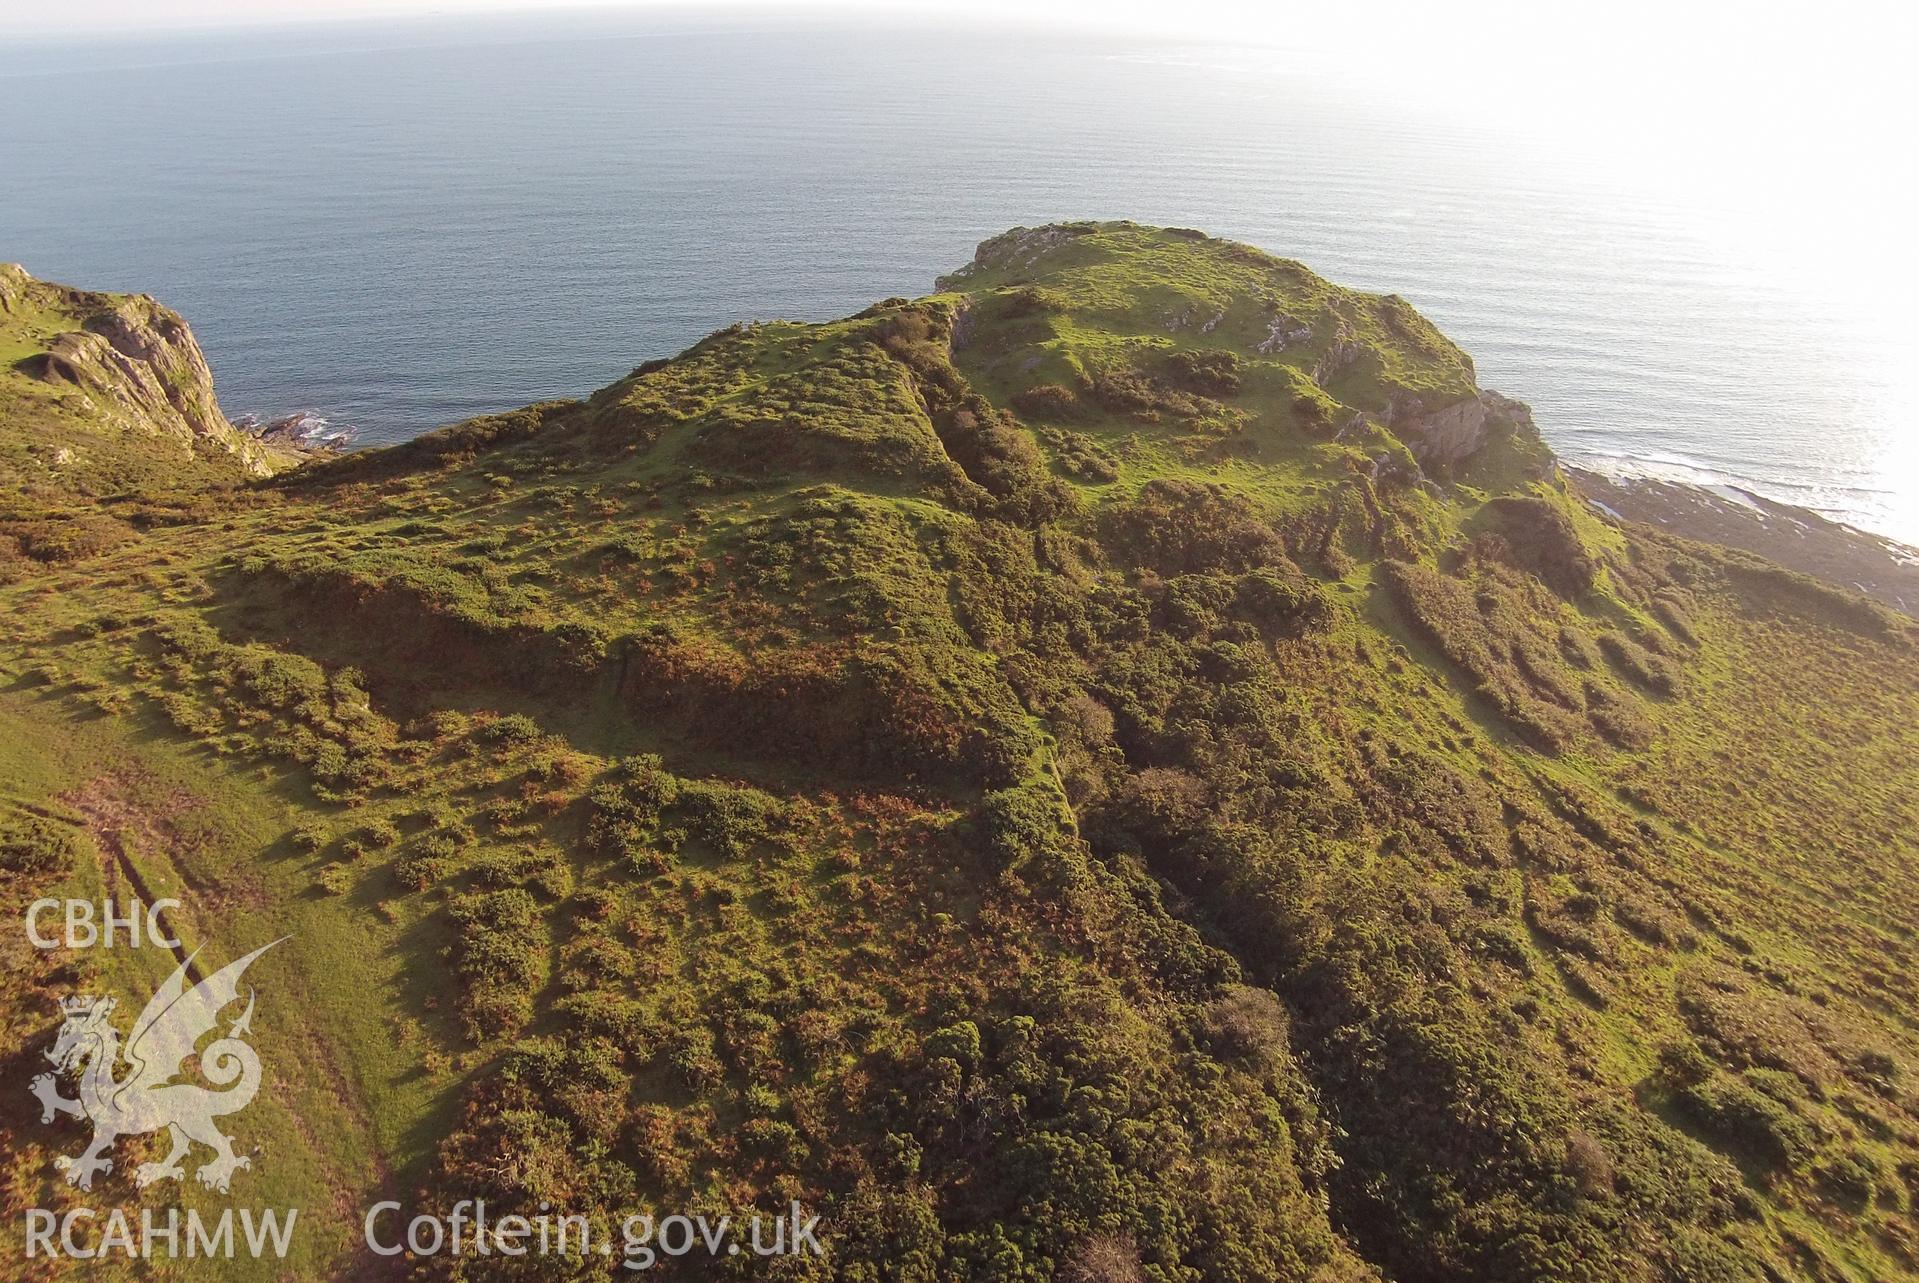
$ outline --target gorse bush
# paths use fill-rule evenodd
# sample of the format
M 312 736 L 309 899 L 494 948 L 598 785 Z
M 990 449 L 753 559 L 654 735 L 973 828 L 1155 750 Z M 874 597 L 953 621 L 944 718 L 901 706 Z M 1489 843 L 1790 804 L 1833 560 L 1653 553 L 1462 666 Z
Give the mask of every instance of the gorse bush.
M 1599 635 L 1597 643 L 1602 653 L 1626 676 L 1641 687 L 1665 695 L 1675 694 L 1679 681 L 1677 672 L 1671 662 L 1618 631 L 1608 631 Z
M 1228 350 L 1210 351 L 1178 351 L 1166 358 L 1163 369 L 1165 379 L 1173 385 L 1204 396 L 1217 397 L 1229 396 L 1239 391 L 1242 379 L 1242 360 L 1236 353 Z
M 995 863 L 1004 868 L 1015 868 L 1040 855 L 1060 838 L 1061 814 L 1058 797 L 1045 788 L 1029 785 L 998 791 L 987 796 L 981 808 L 980 830 L 982 838 Z
M 515 713 L 497 719 L 488 724 L 483 731 L 484 737 L 491 742 L 509 749 L 529 744 L 539 738 L 540 731 L 537 723 L 526 714 Z
M 1599 566 L 1585 547 L 1570 516 L 1561 507 L 1536 496 L 1498 496 L 1488 502 L 1483 509 L 1502 542 L 1499 554 L 1532 572 L 1556 592 L 1565 597 L 1574 597 L 1592 588 Z
M 1265 568 L 1291 568 L 1284 542 L 1275 530 L 1260 520 L 1250 501 L 1221 487 L 1176 480 L 1151 481 L 1133 502 L 1115 507 L 1107 518 L 1108 534 L 1121 554 L 1164 575 L 1213 571 L 1242 572 Z
M 537 901 L 524 888 L 514 888 L 465 894 L 453 900 L 448 912 L 460 930 L 450 960 L 464 987 L 458 1007 L 467 1037 L 475 1044 L 508 1035 L 525 1025 L 532 1013 L 532 994 L 544 970 L 544 915 Z
M 74 860 L 74 844 L 72 836 L 55 822 L 34 816 L 0 818 L 0 870 L 39 882 L 65 873 Z
M 1084 416 L 1078 396 L 1070 389 L 1057 384 L 1042 384 L 1017 392 L 1010 400 L 1010 405 L 1022 417 L 1038 422 L 1069 423 Z
M 1787 1106 L 1739 1078 L 1717 1073 L 1683 1088 L 1676 1097 L 1680 1107 L 1700 1125 L 1758 1163 L 1774 1172 L 1790 1172 L 1801 1168 L 1816 1148 L 1816 1139 L 1812 1129 Z
M 755 844 L 767 837 L 779 820 L 782 808 L 777 799 L 757 790 L 697 781 L 682 785 L 676 796 L 676 814 L 683 817 L 690 831 L 702 838 L 727 859 L 745 858 Z

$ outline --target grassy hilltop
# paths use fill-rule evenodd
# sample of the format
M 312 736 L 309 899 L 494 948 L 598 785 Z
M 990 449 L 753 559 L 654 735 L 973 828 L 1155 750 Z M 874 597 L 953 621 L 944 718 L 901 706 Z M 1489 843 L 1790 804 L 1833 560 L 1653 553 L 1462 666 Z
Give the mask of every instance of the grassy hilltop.
M 662 1265 L 669 1277 L 1040 1280 L 1858 1280 L 1919 1277 L 1919 912 L 1907 873 L 1919 842 L 1919 635 L 1910 619 L 1752 556 L 1602 520 L 1569 490 L 1523 406 L 1477 388 L 1471 360 L 1400 299 L 1353 293 L 1259 250 L 1185 231 L 1084 223 L 1006 233 L 930 295 L 831 323 L 734 326 L 579 401 L 546 403 L 249 483 L 183 466 L 140 486 L 21 489 L 0 525 L 0 897 L 141 884 L 185 899 L 188 942 L 224 959 L 290 933 L 254 970 L 267 1088 L 230 1130 L 262 1152 L 232 1201 L 305 1208 L 292 1277 L 402 1277 L 408 1268 L 358 1250 L 358 1211 L 381 1196 L 428 1208 L 478 1196 L 499 1212 L 815 1209 L 831 1254 L 772 1273 L 749 1258 Z M 24 1087 L 53 1025 L 51 998 L 83 983 L 139 999 L 172 962 L 151 954 L 36 955 L 5 938 L 4 1213 L 71 1200 L 49 1163 L 85 1140 L 77 1124 L 43 1127 Z M 29 376 L 16 364 L 0 382 L 1 449 L 17 450 Z M 529 1264 L 439 1257 L 424 1277 L 524 1277 Z M 129 1144 L 90 1202 L 134 1202 Z M 113 528 L 107 541 L 57 538 L 63 524 Z

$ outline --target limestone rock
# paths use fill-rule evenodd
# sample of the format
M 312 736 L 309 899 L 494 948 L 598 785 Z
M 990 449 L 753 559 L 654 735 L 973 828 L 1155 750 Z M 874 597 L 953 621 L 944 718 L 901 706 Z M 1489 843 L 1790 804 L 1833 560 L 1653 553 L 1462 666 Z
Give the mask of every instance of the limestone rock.
M 34 279 L 21 266 L 0 265 L 0 310 L 11 316 L 55 317 L 76 327 L 44 337 L 40 350 L 15 363 L 16 372 L 71 392 L 76 408 L 113 426 L 176 442 L 185 456 L 209 449 L 232 455 L 248 475 L 263 476 L 275 470 L 267 447 L 228 422 L 215 396 L 211 371 L 192 331 L 180 316 L 147 295 L 118 295 L 80 290 Z
M 1483 389 L 1474 396 L 1430 411 L 1418 397 L 1395 395 L 1384 416 L 1387 426 L 1407 444 L 1423 469 L 1450 469 L 1472 457 L 1485 445 L 1495 427 L 1531 431 L 1531 411 L 1525 404 Z

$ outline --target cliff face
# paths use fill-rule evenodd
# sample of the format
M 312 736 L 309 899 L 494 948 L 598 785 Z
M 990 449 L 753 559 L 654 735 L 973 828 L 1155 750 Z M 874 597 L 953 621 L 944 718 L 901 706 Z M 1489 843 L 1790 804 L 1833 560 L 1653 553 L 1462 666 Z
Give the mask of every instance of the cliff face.
M 1482 450 L 1495 432 L 1534 434 L 1536 430 L 1527 405 L 1484 389 L 1470 397 L 1429 411 L 1419 399 L 1395 400 L 1388 408 L 1384 421 L 1405 442 L 1423 467 L 1431 471 L 1449 471 L 1467 463 Z
M 266 476 L 285 463 L 281 455 L 229 424 L 218 403 L 207 361 L 184 319 L 148 296 L 93 292 L 37 280 L 16 264 L 0 265 L 0 353 L 9 357 L 0 377 L 10 395 L 6 426 L 9 447 L 27 446 L 41 467 L 55 476 L 81 471 L 115 447 L 96 438 L 132 435 L 174 445 L 162 455 L 180 464 L 207 463 L 251 477 Z

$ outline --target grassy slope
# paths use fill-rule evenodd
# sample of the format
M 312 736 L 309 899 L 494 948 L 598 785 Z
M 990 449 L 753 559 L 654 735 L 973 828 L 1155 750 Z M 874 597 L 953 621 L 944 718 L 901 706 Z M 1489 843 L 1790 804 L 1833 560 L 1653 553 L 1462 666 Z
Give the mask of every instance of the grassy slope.
M 1243 246 L 1123 224 L 1004 237 L 934 296 L 829 325 L 735 328 L 593 396 L 478 422 L 174 513 L 110 554 L 23 569 L 1 592 L 8 803 L 72 817 L 74 885 L 96 886 L 127 841 L 153 883 L 188 885 L 196 937 L 229 954 L 292 933 L 262 965 L 260 1037 L 277 1080 L 236 1131 L 274 1141 L 246 1195 L 310 1208 L 303 1274 L 350 1269 L 351 1217 L 319 1210 L 375 1189 L 598 1209 L 810 1203 L 826 1210 L 842 1270 L 886 1260 L 900 1277 L 1411 1278 L 1885 1278 L 1914 1274 L 1913 907 L 1898 873 L 1913 851 L 1919 700 L 1911 636 L 1871 608 L 1741 557 L 1599 524 L 1565 495 L 1538 441 L 1512 428 L 1432 485 L 1389 425 L 1395 392 L 1436 407 L 1474 393 L 1470 363 L 1402 304 L 1351 293 Z M 4 1114 L 13 1205 L 45 1205 L 47 1137 L 22 1111 Z M 32 1018 L 50 960 L 19 959 L 9 1027 L 45 1029 Z M 54 875 L 17 873 L 15 899 Z

